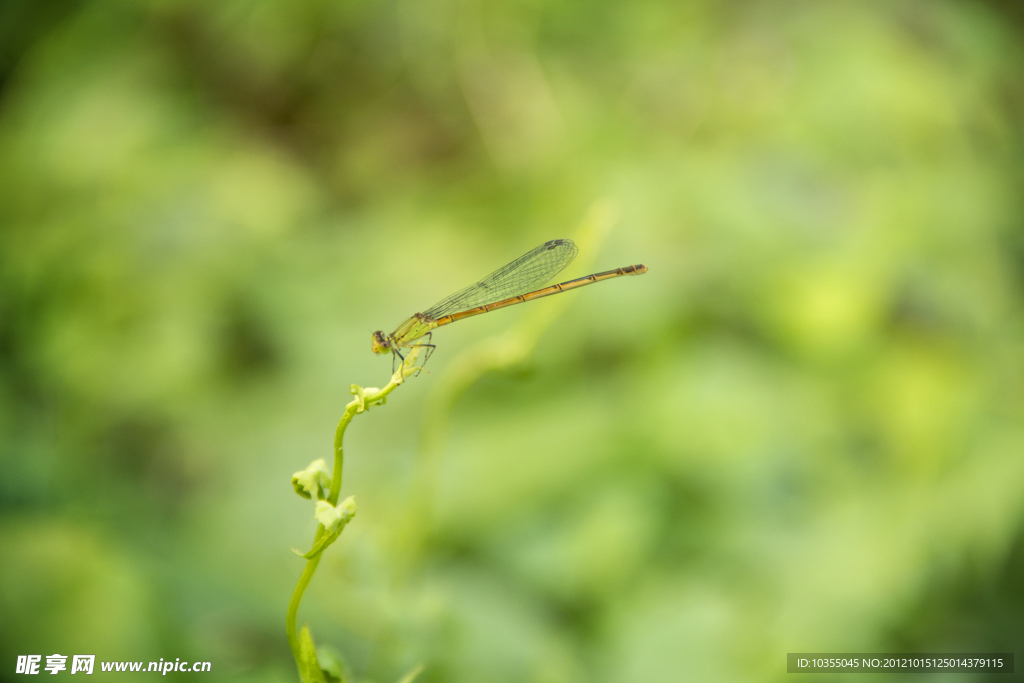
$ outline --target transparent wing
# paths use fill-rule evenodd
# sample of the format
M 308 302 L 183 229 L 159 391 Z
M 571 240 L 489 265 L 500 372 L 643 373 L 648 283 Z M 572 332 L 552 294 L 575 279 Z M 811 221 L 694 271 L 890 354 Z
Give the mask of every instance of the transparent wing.
M 451 295 L 423 313 L 427 317 L 435 320 L 442 317 L 524 294 L 537 289 L 566 267 L 575 257 L 578 251 L 576 246 L 570 239 L 559 239 L 546 242 L 472 285 Z

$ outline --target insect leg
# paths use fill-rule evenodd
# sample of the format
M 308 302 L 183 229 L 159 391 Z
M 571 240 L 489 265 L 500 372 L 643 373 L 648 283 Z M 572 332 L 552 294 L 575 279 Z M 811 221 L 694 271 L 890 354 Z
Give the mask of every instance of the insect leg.
M 430 347 L 426 353 L 423 363 L 424 365 L 429 359 L 437 346 L 432 344 L 432 332 L 428 332 L 426 336 L 428 340 L 424 346 Z

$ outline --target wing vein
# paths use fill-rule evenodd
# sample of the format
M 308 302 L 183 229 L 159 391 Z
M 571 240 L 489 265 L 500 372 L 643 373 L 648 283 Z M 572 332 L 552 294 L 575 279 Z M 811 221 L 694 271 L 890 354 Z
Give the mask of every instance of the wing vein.
M 570 239 L 558 239 L 546 242 L 473 284 L 449 296 L 422 313 L 432 320 L 518 296 L 537 289 L 566 267 L 577 255 L 577 246 Z

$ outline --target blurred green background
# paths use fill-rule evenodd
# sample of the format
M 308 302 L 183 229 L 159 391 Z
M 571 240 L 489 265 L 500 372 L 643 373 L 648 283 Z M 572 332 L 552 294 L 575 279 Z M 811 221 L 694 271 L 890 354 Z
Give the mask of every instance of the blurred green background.
M 1009 651 L 1024 641 L 1024 17 L 1016 3 L 961 1 L 829 2 L 534 2 L 303 0 L 262 2 L 7 0 L 0 11 L 0 680 L 13 680 L 16 654 L 93 653 L 101 660 L 191 659 L 214 663 L 204 680 L 296 681 L 283 616 L 314 529 L 311 505 L 293 494 L 288 478 L 315 458 L 326 457 L 351 384 L 384 386 L 392 361 L 370 353 L 370 338 L 549 238 L 579 237 L 582 255 L 562 279 L 637 262 L 651 272 L 445 327 L 428 370 L 349 428 L 343 496 L 356 494 L 360 513 L 322 562 L 300 614 L 319 642 L 336 648 L 357 678 L 389 683 L 422 661 L 424 683 L 782 681 L 787 651 Z M 488 364 L 487 353 L 512 339 L 521 356 Z

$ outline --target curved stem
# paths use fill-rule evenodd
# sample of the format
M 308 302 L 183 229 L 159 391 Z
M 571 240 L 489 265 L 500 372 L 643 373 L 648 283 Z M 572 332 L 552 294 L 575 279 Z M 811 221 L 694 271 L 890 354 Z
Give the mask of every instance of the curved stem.
M 331 486 L 327 500 L 332 505 L 336 505 L 340 495 L 344 457 L 343 440 L 345 431 L 355 412 L 347 409 L 337 425 L 334 443 L 334 463 Z
M 364 392 L 361 388 L 353 386 L 353 391 L 356 395 L 356 399 L 349 403 L 337 426 L 334 442 L 335 464 L 333 471 L 331 488 L 327 499 L 332 505 L 336 505 L 340 494 L 342 479 L 342 469 L 344 457 L 343 448 L 343 438 L 348 425 L 356 414 L 366 411 L 372 406 L 381 402 L 411 374 L 417 370 L 413 365 L 418 354 L 418 346 L 406 358 L 392 377 L 391 381 L 383 389 L 375 390 L 371 393 Z
M 317 555 L 309 559 L 290 600 L 287 613 L 286 629 L 289 645 L 297 664 L 300 656 L 297 628 L 297 613 L 303 595 L 320 561 L 322 554 Z M 318 540 L 324 527 L 319 526 L 317 536 Z
M 419 355 L 420 348 L 416 347 L 407 356 L 384 388 L 367 391 L 353 384 L 352 391 L 356 398 L 347 405 L 336 429 L 334 444 L 334 466 L 331 485 L 327 500 L 332 506 L 337 505 L 341 490 L 344 455 L 343 446 L 344 433 L 355 415 L 367 411 L 370 407 L 382 404 L 387 395 L 404 382 L 405 379 L 419 370 L 414 364 Z M 297 665 L 300 663 L 300 650 L 297 625 L 297 614 L 303 596 L 319 564 L 322 553 L 318 553 L 309 559 L 291 597 L 286 616 L 286 630 L 288 641 Z M 325 528 L 319 524 L 314 539 L 314 547 L 325 532 Z

